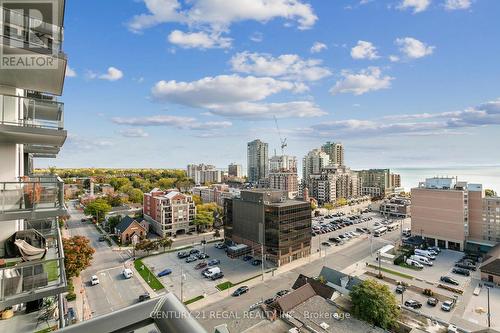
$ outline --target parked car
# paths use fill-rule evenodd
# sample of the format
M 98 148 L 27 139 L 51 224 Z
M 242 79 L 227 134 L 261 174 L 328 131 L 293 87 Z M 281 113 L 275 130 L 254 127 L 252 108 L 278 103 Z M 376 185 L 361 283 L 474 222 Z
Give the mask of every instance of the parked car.
M 191 255 L 187 252 L 183 251 L 179 252 L 178 251 L 177 255 L 179 259 L 183 259 L 188 257 Z
M 210 269 L 210 267 L 208 267 L 204 269 L 201 271 L 201 274 L 204 276 L 206 276 L 206 275 Z
M 446 276 L 441 276 L 440 281 L 451 284 L 455 285 L 459 285 L 459 282 L 456 280 L 450 277 Z
M 428 250 L 431 250 L 435 252 L 440 253 L 441 251 L 441 249 L 440 248 L 436 246 L 431 246 L 433 247 L 429 247 Z
M 451 311 L 455 304 L 455 302 L 453 301 L 445 301 L 441 306 L 441 308 L 442 310 L 447 312 Z
M 290 291 L 286 289 L 282 290 L 281 290 L 276 293 L 277 296 L 281 297 L 289 293 Z
M 406 300 L 404 303 L 405 306 L 410 307 L 414 309 L 418 309 L 422 307 L 422 304 L 418 301 L 410 299 L 411 300 Z
M 453 268 L 452 271 L 453 273 L 466 276 L 470 276 L 470 271 L 466 269 L 462 268 Z
M 106 237 L 104 236 L 99 236 L 98 241 L 101 242 L 105 241 L 106 239 Z
M 220 260 L 218 259 L 210 259 L 212 260 L 208 261 L 208 266 L 213 266 L 219 264 L 220 264 Z
M 90 280 L 91 285 L 93 286 L 99 284 L 100 282 L 97 276 L 95 275 L 93 275 Z
M 207 265 L 207 262 L 204 261 L 200 262 L 193 267 L 198 270 L 199 269 L 201 269 L 207 267 L 208 263 Z
M 322 242 L 321 245 L 328 247 L 329 247 L 332 245 L 328 242 Z
M 262 261 L 263 260 L 257 259 L 253 259 L 255 260 L 252 260 L 251 264 L 255 266 L 261 265 Z
M 222 249 L 226 248 L 226 245 L 223 243 L 217 243 L 216 245 L 215 243 L 215 248 Z
M 242 258 L 244 262 L 245 261 L 249 261 L 253 259 L 253 257 L 249 255 L 247 255 Z
M 235 290 L 231 295 L 236 297 L 241 295 L 249 291 L 249 287 L 247 286 L 242 286 Z
M 189 253 L 191 255 L 196 255 L 200 253 L 201 252 L 197 249 L 191 249 Z
M 168 268 L 166 269 L 165 269 L 160 272 L 159 272 L 157 276 L 160 277 L 166 276 L 172 273 L 172 270 Z
M 455 264 L 455 267 L 457 267 L 470 270 L 476 271 L 476 265 L 467 263 L 460 263 L 460 262 Z
M 204 259 L 209 258 L 209 255 L 205 253 L 199 253 L 197 256 L 198 259 Z
M 272 304 L 275 300 L 275 297 L 271 297 L 273 298 L 269 298 L 264 301 L 264 304 L 268 305 Z
M 194 262 L 195 261 L 199 259 L 195 256 L 188 256 L 190 257 L 186 258 L 185 262 L 188 263 Z
M 395 290 L 396 293 L 401 294 L 405 292 L 406 288 L 406 287 L 402 285 L 398 285 Z
M 130 269 L 127 268 L 122 271 L 122 275 L 127 279 L 131 278 L 133 275 L 133 273 L 131 269 Z
M 432 297 L 430 297 L 429 299 L 428 297 L 427 304 L 434 307 L 435 306 L 438 304 L 438 300 L 436 298 Z
M 224 274 L 221 272 L 219 272 L 214 274 L 209 278 L 214 281 L 215 280 L 220 279 L 224 277 Z
M 150 299 L 151 297 L 149 293 L 147 292 L 145 293 L 140 295 L 138 299 L 138 302 L 142 302 Z

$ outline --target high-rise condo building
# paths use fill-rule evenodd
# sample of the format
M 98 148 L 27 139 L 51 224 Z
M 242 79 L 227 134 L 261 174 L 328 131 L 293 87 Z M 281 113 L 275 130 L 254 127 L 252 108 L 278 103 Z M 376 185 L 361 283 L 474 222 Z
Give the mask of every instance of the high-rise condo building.
M 247 173 L 248 181 L 252 183 L 257 183 L 260 181 L 267 180 L 269 172 L 268 159 L 268 144 L 257 139 L 247 144 Z
M 0 313 L 8 308 L 15 317 L 4 321 L 0 325 L 5 325 L 3 331 L 19 331 L 22 325 L 30 331 L 35 330 L 35 325 L 29 326 L 34 317 L 25 313 L 39 311 L 46 298 L 55 297 L 53 317 L 59 317 L 59 327 L 64 326 L 65 311 L 62 293 L 66 292 L 67 286 L 62 239 L 59 225 L 60 217 L 68 215 L 64 200 L 64 182 L 55 175 L 33 174 L 33 158 L 55 158 L 66 139 L 67 135 L 63 121 L 64 104 L 56 99 L 62 94 L 67 62 L 67 58 L 62 49 L 64 13 L 64 1 L 36 3 L 32 1 L 20 6 L 19 2 L 1 1 L 0 6 L 0 154 L 0 263 Z M 37 13 L 37 18 L 30 17 L 31 13 Z
M 230 163 L 228 167 L 228 176 L 233 177 L 240 178 L 243 176 L 241 164 Z
M 192 179 L 198 185 L 208 183 L 218 183 L 222 182 L 223 172 L 212 165 L 198 164 L 200 165 L 192 164 L 187 165 L 187 176 Z
M 369 195 L 373 197 L 384 197 L 389 194 L 393 192 L 393 187 L 391 183 L 391 175 L 389 169 L 371 169 L 365 170 L 358 171 L 359 175 L 361 179 L 362 187 L 362 195 Z
M 344 164 L 344 148 L 342 143 L 337 142 L 326 142 L 321 148 L 323 151 L 329 155 L 331 165 L 343 166 Z
M 298 193 L 297 160 L 295 156 L 282 155 L 278 156 L 274 155 L 270 160 L 269 185 L 270 188 L 280 190 L 287 192 L 289 198 L 293 198 L 297 197 Z
M 310 196 L 316 199 L 319 204 L 331 203 L 335 203 L 340 199 L 349 199 L 359 197 L 361 193 L 360 180 L 357 173 L 344 166 L 340 167 L 329 165 L 331 166 L 324 167 L 320 173 L 310 175 L 307 182 L 305 183 L 309 191 Z
M 320 174 L 323 168 L 330 164 L 330 159 L 329 155 L 320 149 L 314 149 L 308 153 L 303 159 L 302 172 L 302 177 L 303 177 L 302 181 L 306 183 L 308 180 L 310 175 L 315 174 Z

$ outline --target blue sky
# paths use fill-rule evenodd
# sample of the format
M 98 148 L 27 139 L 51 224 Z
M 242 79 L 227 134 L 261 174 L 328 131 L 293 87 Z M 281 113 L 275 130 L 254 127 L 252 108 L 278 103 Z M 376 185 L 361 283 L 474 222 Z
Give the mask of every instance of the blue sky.
M 395 0 L 391 1 L 257 0 L 144 0 L 98 1 L 67 1 L 64 50 L 68 54 L 70 68 L 61 100 L 65 102 L 65 125 L 70 135 L 57 160 L 37 160 L 37 166 L 55 165 L 60 167 L 184 167 L 188 163 L 211 163 L 223 168 L 232 161 L 246 165 L 246 143 L 256 138 L 269 142 L 271 151 L 279 148 L 279 137 L 272 117 L 277 116 L 282 133 L 289 141 L 286 153 L 301 157 L 326 141 L 342 141 L 345 146 L 347 163 L 354 168 L 499 164 L 500 152 L 494 145 L 500 140 L 500 43 L 499 2 L 480 0 Z

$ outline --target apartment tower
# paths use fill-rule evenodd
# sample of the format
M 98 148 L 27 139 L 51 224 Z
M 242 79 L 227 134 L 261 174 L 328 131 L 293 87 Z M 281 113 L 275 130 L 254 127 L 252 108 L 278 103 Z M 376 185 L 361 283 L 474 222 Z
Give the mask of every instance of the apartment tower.
M 264 180 L 268 178 L 269 169 L 268 162 L 268 144 L 257 139 L 247 144 L 247 170 L 248 181 L 252 183 L 257 183 Z

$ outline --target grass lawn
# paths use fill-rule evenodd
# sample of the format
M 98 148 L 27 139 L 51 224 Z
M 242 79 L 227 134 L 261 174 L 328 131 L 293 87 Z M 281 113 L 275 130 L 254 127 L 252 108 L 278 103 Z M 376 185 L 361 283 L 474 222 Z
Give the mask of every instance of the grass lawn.
M 161 289 L 165 289 L 161 282 L 157 279 L 154 273 L 150 272 L 149 268 L 145 265 L 143 263 L 141 259 L 138 259 L 134 261 L 134 265 L 136 269 L 144 280 L 145 281 L 146 281 L 153 290 L 157 291 Z M 148 280 L 148 276 L 149 278 L 149 283 Z
M 395 275 L 408 279 L 412 280 L 413 278 L 413 277 L 407 274 L 402 273 L 397 271 L 392 270 L 382 267 L 381 266 L 381 271 Z M 378 270 L 379 268 L 378 266 L 370 264 L 369 266 Z
M 58 266 L 58 262 L 56 261 L 50 261 L 45 263 L 44 264 L 44 269 L 48 274 L 48 281 L 54 281 L 58 279 L 59 277 Z
M 185 305 L 187 305 L 195 302 L 199 300 L 204 298 L 205 297 L 201 295 L 199 296 L 198 296 L 184 302 Z
M 234 286 L 234 284 L 232 282 L 228 281 L 221 283 L 216 286 L 217 289 L 221 291 L 228 289 Z
M 409 265 L 405 263 L 401 263 L 399 266 L 410 269 L 418 271 L 422 270 L 422 268 L 419 268 L 412 265 Z

